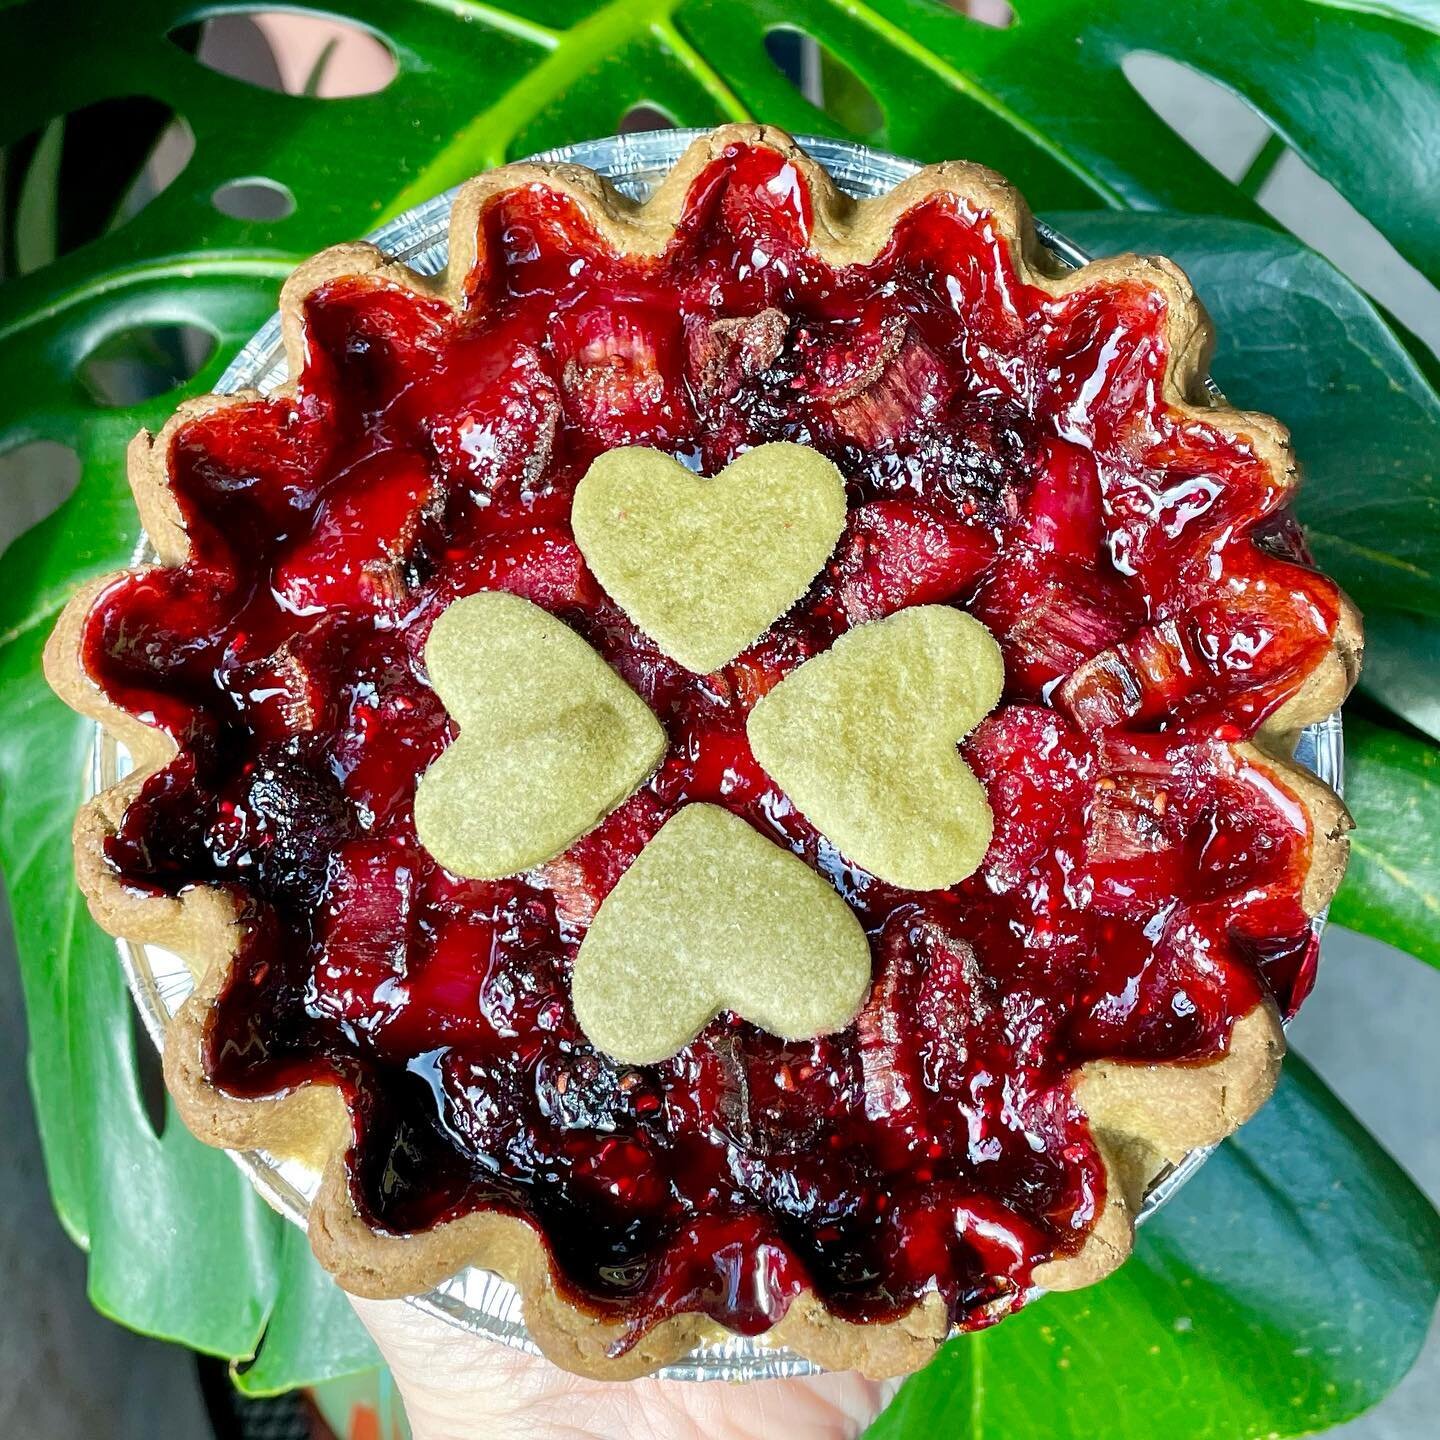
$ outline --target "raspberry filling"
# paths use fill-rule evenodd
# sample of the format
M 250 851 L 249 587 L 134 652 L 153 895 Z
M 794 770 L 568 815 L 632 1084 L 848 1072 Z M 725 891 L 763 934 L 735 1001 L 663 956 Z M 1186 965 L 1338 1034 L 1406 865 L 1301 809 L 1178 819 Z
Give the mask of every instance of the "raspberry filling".
M 180 751 L 129 806 L 107 852 L 125 882 L 160 894 L 219 884 L 235 898 L 245 937 L 208 1026 L 211 1081 L 236 1097 L 267 1096 L 320 1077 L 338 1081 L 354 1114 L 350 1191 L 370 1224 L 401 1234 L 486 1208 L 532 1219 L 571 1298 L 638 1333 L 669 1314 L 699 1310 L 743 1333 L 764 1330 L 808 1287 L 849 1320 L 890 1319 L 935 1289 L 958 1324 L 982 1324 L 1019 1302 L 1037 1262 L 1078 1249 L 1103 1198 L 1104 1170 L 1066 1077 L 1092 1058 L 1192 1061 L 1222 1052 L 1233 1021 L 1269 994 L 1288 1012 L 1307 990 L 1315 953 L 1300 895 L 1311 852 L 1306 811 L 1235 742 L 1249 736 L 1321 659 L 1337 621 L 1337 591 L 1305 563 L 1285 495 L 1247 442 L 1165 404 L 1165 297 L 1135 281 L 1100 281 L 1056 298 L 1021 282 L 990 216 L 948 196 L 917 204 L 873 262 L 835 269 L 808 250 L 811 201 L 799 172 L 769 148 L 740 146 L 698 176 L 674 241 L 656 258 L 617 253 L 570 198 L 538 184 L 490 201 L 462 311 L 375 276 L 329 281 L 305 302 L 307 361 L 294 398 L 238 401 L 182 425 L 167 458 L 194 552 L 185 565 L 117 580 L 88 621 L 84 660 L 111 700 L 174 736 Z M 667 817 L 694 800 L 725 805 L 830 878 L 871 934 L 876 983 L 846 1032 L 792 1044 L 724 1016 L 668 1063 L 630 1068 L 591 1050 L 574 1022 L 567 982 L 577 944 L 610 887 Z M 757 698 L 850 626 L 923 602 L 964 606 L 993 629 L 1007 657 L 1006 700 L 964 745 L 996 812 L 995 840 L 979 873 L 946 893 L 901 893 L 848 864 L 755 765 L 744 721 Z M 419 659 L 431 623 L 455 598 L 489 587 L 519 593 L 571 623 L 653 707 L 671 741 L 657 774 L 596 829 L 538 872 L 496 883 L 445 873 L 415 840 L 415 781 L 454 735 Z M 666 659 L 590 577 L 567 524 L 574 484 L 602 450 L 651 444 L 712 475 L 747 447 L 775 439 L 815 446 L 847 476 L 852 514 L 835 554 L 804 600 L 722 672 L 698 678 Z

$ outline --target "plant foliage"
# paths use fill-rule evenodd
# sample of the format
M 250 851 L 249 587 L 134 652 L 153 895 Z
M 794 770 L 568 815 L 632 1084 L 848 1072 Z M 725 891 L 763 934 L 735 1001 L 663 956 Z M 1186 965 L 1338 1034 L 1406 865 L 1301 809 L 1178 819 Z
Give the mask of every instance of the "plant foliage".
M 157 1137 L 140 1100 L 126 999 L 111 947 L 87 917 L 69 876 L 68 833 L 91 736 L 40 681 L 38 653 L 61 604 L 78 582 L 126 562 L 138 533 L 121 466 L 127 438 L 215 380 L 224 362 L 273 309 L 277 285 L 295 261 L 503 159 L 615 130 L 634 105 L 653 106 L 683 125 L 759 117 L 788 128 L 860 138 L 926 160 L 963 152 L 1010 175 L 1043 215 L 1067 210 L 1062 226 L 1098 253 L 1131 246 L 1173 253 L 1189 268 L 1221 326 L 1216 376 L 1237 402 L 1276 411 L 1292 425 L 1310 474 L 1302 505 L 1316 553 L 1368 610 L 1367 720 L 1350 725 L 1350 792 L 1362 828 L 1336 917 L 1436 962 L 1440 888 L 1435 737 L 1440 736 L 1440 362 L 1339 273 L 1278 228 L 1253 197 L 1287 147 L 1376 225 L 1376 240 L 1433 282 L 1440 277 L 1440 21 L 1424 0 L 1197 0 L 1182 7 L 1127 0 L 1019 0 L 1017 24 L 994 30 L 935 0 L 542 0 L 505 9 L 482 0 L 351 0 L 342 16 L 383 38 L 397 61 L 394 82 L 377 94 L 334 100 L 265 91 L 207 69 L 195 56 L 196 25 L 262 6 L 135 0 L 122 9 L 74 0 L 0 5 L 0 265 L 0 455 L 41 439 L 73 448 L 82 465 L 76 493 L 5 552 L 0 598 L 0 852 L 17 932 L 31 1040 L 31 1081 L 58 1213 L 89 1258 L 94 1303 L 124 1323 L 242 1361 L 240 1384 L 260 1394 L 368 1364 L 374 1356 L 344 1301 L 225 1160 L 170 1122 Z M 1310 1073 L 1293 1062 L 1278 1098 L 1145 1233 L 1134 1262 L 1101 1288 L 1043 1302 L 993 1333 L 953 1343 L 880 1422 L 876 1435 L 1091 1435 L 1097 1409 L 1114 1416 L 1113 1434 L 1200 1440 L 1298 1434 L 1352 1415 L 1384 1394 L 1414 1358 L 1440 1286 L 1434 1211 Z M 1272 137 L 1239 185 L 1220 174 L 1154 112 L 1126 77 L 1136 55 L 1162 56 L 1216 80 L 1259 114 Z M 118 348 L 187 375 L 196 349 L 179 327 L 210 337 L 212 358 L 181 386 L 150 398 L 96 394 L 104 359 Z M 286 219 L 248 222 L 220 213 L 216 190 L 260 176 L 295 200 Z M 776 31 L 818 41 L 823 92 L 808 97 L 770 59 Z M 145 159 L 183 132 L 195 151 L 174 182 L 143 206 Z

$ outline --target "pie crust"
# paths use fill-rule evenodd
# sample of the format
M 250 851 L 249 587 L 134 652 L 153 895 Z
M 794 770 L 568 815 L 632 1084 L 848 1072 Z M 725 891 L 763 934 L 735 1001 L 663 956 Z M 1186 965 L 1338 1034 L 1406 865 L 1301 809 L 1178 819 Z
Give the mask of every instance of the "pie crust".
M 272 1098 L 237 1099 L 209 1082 L 202 1059 L 204 1029 L 243 929 L 235 903 L 219 887 L 197 886 L 172 897 L 143 892 L 124 883 L 105 858 L 104 846 L 144 783 L 175 756 L 173 741 L 110 701 L 83 663 L 82 632 L 95 601 L 116 576 L 87 584 L 67 606 L 46 650 L 46 673 L 68 705 L 97 722 L 134 757 L 133 772 L 80 809 L 74 832 L 77 877 L 97 920 L 110 934 L 165 947 L 184 958 L 197 984 L 171 1024 L 165 1049 L 165 1076 L 187 1126 L 209 1144 L 306 1157 L 323 1171 L 308 1226 L 315 1253 L 346 1289 L 372 1298 L 414 1295 L 472 1264 L 500 1274 L 519 1287 L 529 1333 L 555 1363 L 582 1374 L 615 1379 L 643 1375 L 724 1334 L 718 1324 L 695 1312 L 670 1316 L 636 1338 L 620 1322 L 589 1312 L 559 1290 L 547 1250 L 529 1221 L 495 1212 L 470 1214 L 405 1237 L 380 1232 L 362 1217 L 350 1195 L 344 1154 L 351 1133 L 345 1105 L 333 1084 L 306 1083 Z M 301 265 L 283 287 L 281 309 L 289 375 L 300 375 L 307 357 L 301 307 L 307 295 L 334 278 L 378 274 L 397 285 L 456 304 L 480 255 L 481 215 L 494 196 L 535 184 L 568 195 L 617 251 L 657 256 L 671 239 L 691 184 L 706 166 L 734 145 L 769 147 L 788 160 L 808 183 L 813 205 L 812 248 L 834 266 L 870 261 L 883 248 L 900 218 L 933 194 L 948 194 L 991 216 L 1023 280 L 1055 297 L 1098 282 L 1137 282 L 1164 296 L 1170 354 L 1162 388 L 1170 407 L 1246 439 L 1280 486 L 1291 486 L 1298 475 L 1284 428 L 1268 416 L 1231 410 L 1206 390 L 1211 327 L 1185 276 L 1168 260 L 1122 255 L 1067 272 L 1039 242 L 1024 203 L 1003 179 L 978 165 L 956 162 L 927 167 L 880 199 L 853 203 L 788 136 L 767 126 L 724 126 L 693 144 L 649 202 L 637 207 L 590 171 L 568 165 L 512 164 L 469 181 L 456 200 L 450 225 L 450 267 L 438 278 L 422 278 L 365 243 L 337 245 Z M 1034 1268 L 1035 1285 L 1071 1290 L 1101 1280 L 1128 1256 L 1136 1209 L 1154 1178 L 1192 1149 L 1220 1141 L 1257 1110 L 1274 1087 L 1284 1049 L 1279 1013 L 1264 1002 L 1235 1022 L 1226 1053 L 1204 1063 L 1090 1062 L 1074 1073 L 1073 1088 L 1107 1168 L 1106 1199 L 1082 1247 Z M 1351 820 L 1336 795 L 1289 759 L 1300 728 L 1333 712 L 1355 682 L 1361 648 L 1359 616 L 1342 596 L 1332 645 L 1295 691 L 1238 750 L 1306 807 L 1314 837 L 1302 905 L 1313 916 L 1327 904 L 1343 875 Z M 805 1290 L 765 1337 L 829 1368 L 854 1368 L 873 1376 L 895 1376 L 923 1365 L 950 1333 L 945 1307 L 932 1293 L 895 1319 L 860 1324 L 844 1320 Z M 128 452 L 129 475 L 140 517 L 163 566 L 179 566 L 190 551 L 187 531 L 166 470 L 171 437 L 194 418 L 258 398 L 249 392 L 187 400 L 157 435 L 138 434 Z

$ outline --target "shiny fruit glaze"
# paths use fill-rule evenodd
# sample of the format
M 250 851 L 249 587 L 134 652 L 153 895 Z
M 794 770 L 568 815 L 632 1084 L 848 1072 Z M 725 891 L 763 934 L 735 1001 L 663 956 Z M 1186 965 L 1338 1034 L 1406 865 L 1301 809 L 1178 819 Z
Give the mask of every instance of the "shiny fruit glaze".
M 210 1078 L 234 1096 L 265 1096 L 322 1076 L 339 1080 L 356 1120 L 349 1168 L 355 1204 L 380 1229 L 404 1233 L 487 1207 L 533 1219 L 571 1296 L 638 1333 L 666 1315 L 698 1309 L 743 1333 L 766 1329 L 807 1286 L 848 1319 L 891 1318 L 936 1288 L 958 1324 L 981 1324 L 1018 1302 L 1036 1262 L 1078 1248 L 1103 1196 L 1104 1170 L 1066 1084 L 1073 1066 L 1099 1056 L 1191 1061 L 1221 1052 L 1233 1021 L 1268 993 L 1289 1010 L 1307 988 L 1314 950 L 1299 898 L 1311 848 L 1304 809 L 1236 747 L 1320 660 L 1337 620 L 1337 594 L 1290 542 L 1285 495 L 1246 442 L 1165 405 L 1165 298 L 1135 281 L 1095 283 L 1055 299 L 1021 282 L 989 216 L 943 195 L 909 211 L 873 263 L 836 270 L 807 250 L 810 198 L 797 171 L 768 148 L 736 147 L 695 180 L 677 237 L 658 259 L 617 255 L 564 194 L 530 185 L 490 201 L 463 311 L 374 276 L 330 281 L 305 302 L 308 358 L 294 397 L 231 403 L 180 427 L 167 457 L 193 549 L 185 566 L 117 580 L 94 607 L 85 640 L 88 669 L 116 703 L 169 731 L 180 752 L 133 800 L 108 849 L 126 882 L 158 893 L 217 883 L 234 895 L 246 936 L 207 1032 Z M 846 1032 L 797 1045 L 723 1017 L 669 1063 L 616 1065 L 586 1045 L 569 1007 L 568 974 L 578 941 L 610 886 L 668 816 L 693 800 L 724 804 L 830 877 L 872 934 L 876 982 L 864 1011 Z M 744 719 L 759 695 L 850 626 L 919 602 L 964 605 L 991 626 L 1007 653 L 1007 699 L 964 745 L 996 811 L 996 839 L 980 872 L 948 893 L 899 893 L 853 867 L 801 818 L 749 755 Z M 655 709 L 671 740 L 655 777 L 565 855 L 523 878 L 481 883 L 448 875 L 416 843 L 411 810 L 416 779 L 454 734 L 419 658 L 430 624 L 456 597 L 495 586 L 524 595 L 572 623 Z M 572 489 L 594 455 L 617 444 L 652 444 L 711 474 L 748 446 L 781 438 L 816 446 L 848 477 L 849 528 L 807 597 L 729 667 L 704 678 L 685 673 L 635 630 L 590 577 L 567 526 Z

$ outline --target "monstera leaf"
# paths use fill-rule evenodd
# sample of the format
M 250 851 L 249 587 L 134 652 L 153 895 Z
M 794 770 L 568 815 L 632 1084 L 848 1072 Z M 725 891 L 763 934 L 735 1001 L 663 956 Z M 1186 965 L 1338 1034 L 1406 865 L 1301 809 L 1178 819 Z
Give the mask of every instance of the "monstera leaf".
M 38 654 L 61 603 L 81 580 L 126 562 L 138 534 L 121 467 L 125 441 L 201 389 L 273 308 L 277 285 L 295 261 L 503 159 L 612 131 L 639 105 L 690 126 L 757 117 L 794 130 L 846 135 L 929 160 L 962 153 L 1010 174 L 1041 213 L 1111 209 L 1062 222 L 1096 252 L 1131 246 L 1174 253 L 1191 269 L 1222 327 L 1216 374 L 1229 394 L 1286 418 L 1310 470 L 1303 506 L 1317 554 L 1365 605 L 1377 659 L 1365 680 L 1376 723 L 1352 729 L 1351 786 L 1362 829 L 1351 879 L 1336 908 L 1350 924 L 1435 957 L 1435 735 L 1440 732 L 1440 530 L 1434 456 L 1440 451 L 1439 361 L 1330 266 L 1281 231 L 1256 201 L 1270 168 L 1290 150 L 1376 225 L 1374 244 L 1433 280 L 1439 276 L 1440 20 L 1422 0 L 1199 0 L 1182 7 L 1127 0 L 1022 0 L 1008 29 L 981 25 L 942 0 L 512 0 L 357 0 L 332 12 L 381 39 L 394 59 L 394 81 L 377 93 L 336 100 L 260 89 L 206 67 L 197 27 L 264 7 L 137 0 L 120 9 L 73 0 L 0 5 L 0 141 L 8 148 L 0 201 L 0 462 L 38 440 L 73 449 L 81 472 L 74 494 L 5 553 L 0 613 L 0 852 L 16 926 L 31 1038 L 31 1079 L 58 1213 L 89 1256 L 94 1302 L 122 1322 L 236 1359 L 241 1386 L 260 1394 L 369 1364 L 373 1354 L 342 1298 L 220 1154 L 195 1144 L 171 1116 L 157 1135 L 141 1099 L 125 996 L 110 945 L 86 917 L 69 875 L 68 833 L 91 735 L 42 685 Z M 878 1425 L 878 1435 L 1089 1435 L 1105 1413 L 1115 1433 L 1223 1439 L 1300 1433 L 1352 1415 L 1384 1394 L 1412 1360 L 1437 1295 L 1435 1214 L 1312 1075 L 1293 1064 L 1277 1100 L 1145 1233 L 1133 1264 L 1096 1291 L 1047 1301 L 990 1335 L 954 1342 Z M 1257 155 L 1234 184 L 1165 123 L 1130 83 L 1138 60 L 1158 56 L 1212 78 L 1258 115 Z M 194 152 L 162 194 L 131 185 L 157 146 L 176 148 L 188 134 Z M 283 219 L 237 220 L 222 199 L 234 185 L 265 185 Z M 143 398 L 100 383 L 120 352 L 149 359 Z M 165 394 L 167 366 L 189 380 Z

